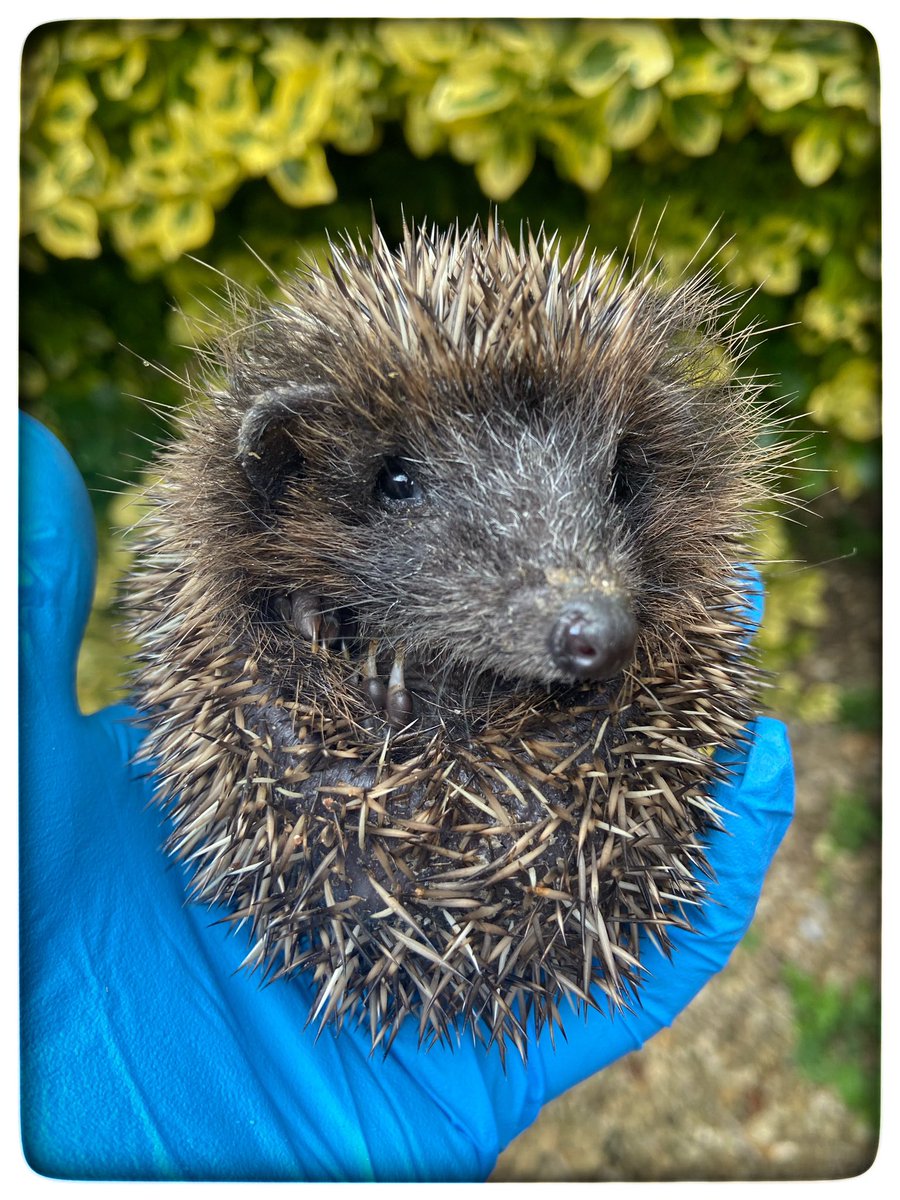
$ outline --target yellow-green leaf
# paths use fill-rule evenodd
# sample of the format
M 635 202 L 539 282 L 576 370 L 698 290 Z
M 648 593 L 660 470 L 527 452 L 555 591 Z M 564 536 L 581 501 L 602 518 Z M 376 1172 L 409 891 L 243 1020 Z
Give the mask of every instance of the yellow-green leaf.
M 516 96 L 517 89 L 512 79 L 498 68 L 472 69 L 480 65 L 474 60 L 466 60 L 466 68 L 441 77 L 435 84 L 428 101 L 428 112 L 437 122 L 446 123 L 494 113 L 508 106 Z
M 839 129 L 834 121 L 824 118 L 813 118 L 795 139 L 791 148 L 791 160 L 797 176 L 807 187 L 818 187 L 832 176 L 841 162 L 842 148 Z
M 428 112 L 426 97 L 419 94 L 413 94 L 408 98 L 404 123 L 404 131 L 408 145 L 416 156 L 422 158 L 428 157 L 441 147 L 444 141 L 444 136 L 441 128 Z
M 554 158 L 560 173 L 574 182 L 586 191 L 595 192 L 602 187 L 609 175 L 612 163 L 612 153 L 595 128 L 585 129 L 573 122 L 553 121 L 542 127 L 542 133 L 553 148 Z
M 106 184 L 110 169 L 110 156 L 103 136 L 96 128 L 88 127 L 81 141 L 69 143 L 57 147 L 53 157 L 58 179 L 66 193 L 96 198 Z
M 867 353 L 871 344 L 870 328 L 878 315 L 878 292 L 866 292 L 848 285 L 835 284 L 830 287 L 816 287 L 809 292 L 803 301 L 801 314 L 801 328 L 805 333 L 814 335 L 826 344 L 844 340 L 859 354 Z
M 325 137 L 341 152 L 347 154 L 363 154 L 373 150 L 378 140 L 378 132 L 371 113 L 363 104 L 338 104 L 332 111 L 331 116 L 325 127 Z
M 475 172 L 480 186 L 488 197 L 499 202 L 508 199 L 526 179 L 533 166 L 535 154 L 532 138 L 518 134 L 508 134 L 497 138 L 491 152 L 476 163 Z
M 786 251 L 779 253 L 771 253 L 765 267 L 760 273 L 760 284 L 763 292 L 773 295 L 792 295 L 798 291 L 801 278 L 801 261 L 797 255 Z
M 501 52 L 500 60 L 532 90 L 542 91 L 550 79 L 565 76 L 569 63 L 566 53 L 572 42 L 571 29 L 568 23 L 547 19 L 535 18 L 529 19 L 499 18 L 486 21 L 483 26 L 487 40 Z
M 141 79 L 134 85 L 128 100 L 130 110 L 136 114 L 148 113 L 156 109 L 161 103 L 166 85 L 166 73 L 160 64 L 156 64 L 145 71 Z
M 613 26 L 614 36 L 622 47 L 630 79 L 636 88 L 647 88 L 657 83 L 672 70 L 674 60 L 672 47 L 666 34 L 656 23 L 649 21 L 631 22 L 616 22 Z
M 108 64 L 100 73 L 100 84 L 106 96 L 113 100 L 125 100 L 131 95 L 134 88 L 144 75 L 148 57 L 146 41 L 140 40 L 132 42 L 122 56 Z
M 858 119 L 844 125 L 843 132 L 844 140 L 847 150 L 856 157 L 865 159 L 871 157 L 877 152 L 879 144 L 879 131 L 866 121 Z
M 167 261 L 174 261 L 186 252 L 203 246 L 212 236 L 215 220 L 212 205 L 198 197 L 186 197 L 160 204 L 156 216 L 155 224 L 157 236 L 157 245 L 162 258 Z
M 260 60 L 276 78 L 287 77 L 298 72 L 308 71 L 322 55 L 316 53 L 316 48 L 312 42 L 290 26 L 279 24 L 270 27 L 267 37 L 269 43 L 261 53 Z
M 787 29 L 789 43 L 813 55 L 819 65 L 826 68 L 835 66 L 860 57 L 861 51 L 859 29 L 851 24 L 832 21 L 805 21 L 791 23 Z
M 97 100 L 83 76 L 73 76 L 56 82 L 50 90 L 44 102 L 41 123 L 41 131 L 49 140 L 61 143 L 77 139 L 81 136 L 89 118 L 96 108 Z
M 204 120 L 213 122 L 221 129 L 245 128 L 258 118 L 259 100 L 253 77 L 252 61 L 248 58 L 220 57 L 207 46 L 186 73 L 186 78 L 196 92 L 196 109 L 202 112 Z
M 633 148 L 645 140 L 656 126 L 663 101 L 657 88 L 635 89 L 626 78 L 615 85 L 603 104 L 603 115 L 606 126 L 607 141 L 612 148 L 621 150 Z
M 135 250 L 155 245 L 158 208 L 156 202 L 143 200 L 110 214 L 109 220 L 112 237 L 118 251 L 124 257 L 132 261 Z
M 40 213 L 53 207 L 65 196 L 65 190 L 58 177 L 56 166 L 46 155 L 26 142 L 23 147 L 21 185 L 21 217 L 23 224 L 23 233 L 31 231 L 35 220 Z
M 298 70 L 277 80 L 270 105 L 266 111 L 260 135 L 264 140 L 281 148 L 283 158 L 302 158 L 308 145 L 317 140 L 332 111 L 333 95 L 327 75 L 316 66 Z
M 411 75 L 428 73 L 429 65 L 454 61 L 464 54 L 470 41 L 470 23 L 464 20 L 416 19 L 384 19 L 378 22 L 377 32 L 379 40 L 385 48 L 391 60 Z
M 58 38 L 46 37 L 29 47 L 22 59 L 21 84 L 21 124 L 23 131 L 30 129 L 40 104 L 52 86 L 59 64 L 60 50 Z
M 837 67 L 828 74 L 823 82 L 822 89 L 823 99 L 828 106 L 835 107 L 845 106 L 861 110 L 865 110 L 870 101 L 871 86 L 864 72 L 856 65 L 847 63 Z
M 96 210 L 89 202 L 75 197 L 63 197 L 53 208 L 42 213 L 35 222 L 35 229 L 39 240 L 47 251 L 59 258 L 93 258 L 99 255 L 101 248 L 99 237 L 99 224 Z
M 778 37 L 779 27 L 776 22 L 745 19 L 710 19 L 700 22 L 703 31 L 716 46 L 726 54 L 748 63 L 758 63 L 763 61 L 770 53 Z
M 777 52 L 770 55 L 765 61 L 752 65 L 748 72 L 748 84 L 766 108 L 777 113 L 791 108 L 815 95 L 818 85 L 819 74 L 817 65 L 812 56 L 801 52 Z
M 871 441 L 878 437 L 881 429 L 880 410 L 880 374 L 877 364 L 868 358 L 851 358 L 842 364 L 831 379 L 818 385 L 812 392 L 809 401 L 812 418 L 822 427 L 834 429 L 851 440 L 859 442 Z
M 337 197 L 337 188 L 329 170 L 323 148 L 319 145 L 310 146 L 302 157 L 296 157 L 282 163 L 267 175 L 275 191 L 286 203 L 296 207 L 308 207 L 332 202 Z
M 242 129 L 234 129 L 225 140 L 240 167 L 249 175 L 255 177 L 266 175 L 283 161 L 288 153 L 287 148 L 281 139 L 267 136 L 267 127 L 262 123 Z
M 567 72 L 565 78 L 570 87 L 581 97 L 592 98 L 604 92 L 623 75 L 627 67 L 627 59 L 624 49 L 618 41 L 610 36 L 603 36 L 588 45 L 582 57 Z
M 722 130 L 722 114 L 702 97 L 689 97 L 673 100 L 662 113 L 662 120 L 672 144 L 683 153 L 697 157 L 712 154 L 718 146 Z
M 79 64 L 82 69 L 94 69 L 117 58 L 125 52 L 128 43 L 118 23 L 110 21 L 100 24 L 88 24 L 84 22 L 77 22 L 65 28 L 62 40 L 63 58 L 67 61 Z
M 691 95 L 724 94 L 732 91 L 741 81 L 743 72 L 739 63 L 734 57 L 725 54 L 713 46 L 707 44 L 679 57 L 672 71 L 663 81 L 662 86 L 666 95 L 673 99 Z
M 493 152 L 496 142 L 500 134 L 495 122 L 473 120 L 460 123 L 452 128 L 448 138 L 451 152 L 454 158 L 461 162 L 474 163 L 481 159 L 486 158 Z

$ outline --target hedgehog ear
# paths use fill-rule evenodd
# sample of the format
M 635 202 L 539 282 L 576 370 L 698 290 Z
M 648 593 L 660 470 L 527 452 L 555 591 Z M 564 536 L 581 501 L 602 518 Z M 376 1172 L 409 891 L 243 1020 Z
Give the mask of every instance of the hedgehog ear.
M 303 460 L 289 429 L 293 420 L 305 404 L 321 395 L 321 389 L 298 384 L 275 387 L 254 396 L 242 420 L 237 439 L 237 461 L 252 487 L 266 500 L 272 502 L 281 494 L 288 478 L 302 470 Z

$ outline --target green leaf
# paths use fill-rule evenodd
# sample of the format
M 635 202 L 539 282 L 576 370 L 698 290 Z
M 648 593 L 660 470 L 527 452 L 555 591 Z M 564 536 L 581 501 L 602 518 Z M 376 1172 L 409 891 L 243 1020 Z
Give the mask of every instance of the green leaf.
M 474 163 L 489 156 L 493 152 L 499 133 L 495 122 L 473 120 L 461 122 L 453 128 L 448 137 L 451 153 L 459 162 Z
M 603 115 L 606 125 L 608 143 L 614 149 L 630 149 L 638 145 L 648 137 L 656 125 L 662 105 L 662 99 L 656 87 L 637 91 L 626 78 L 620 81 L 612 90 L 603 105 Z
M 437 64 L 455 61 L 466 52 L 470 42 L 470 22 L 462 20 L 418 19 L 383 19 L 378 22 L 377 34 L 390 59 L 410 75 L 428 73 L 430 64 Z
M 706 98 L 689 96 L 672 101 L 662 113 L 662 120 L 672 144 L 683 153 L 697 157 L 712 154 L 718 146 L 722 130 L 722 115 Z
M 541 129 L 546 139 L 553 147 L 554 159 L 561 174 L 575 182 L 586 192 L 597 192 L 608 178 L 612 164 L 612 155 L 610 149 L 601 138 L 594 127 L 586 128 L 577 122 L 552 121 Z
M 741 81 L 743 73 L 740 64 L 734 57 L 727 55 L 713 46 L 705 45 L 679 57 L 672 72 L 665 78 L 662 85 L 664 93 L 672 99 L 690 95 L 724 94 L 733 91 Z
M 332 143 L 341 153 L 358 155 L 366 153 L 374 149 L 378 141 L 378 131 L 370 111 L 362 104 L 342 104 L 338 103 L 332 111 L 331 116 L 325 127 L 324 138 Z
M 428 157 L 441 147 L 444 142 L 443 130 L 427 111 L 427 97 L 414 93 L 408 99 L 404 123 L 404 131 L 409 147 L 416 156 L 422 158 Z
M 513 81 L 498 68 L 485 69 L 470 69 L 477 66 L 476 60 L 470 59 L 462 69 L 444 76 L 437 81 L 428 100 L 427 109 L 433 119 L 443 124 L 493 113 L 507 107 L 516 96 L 518 90 Z
M 304 68 L 278 78 L 269 105 L 264 113 L 260 135 L 265 142 L 279 146 L 286 157 L 302 157 L 308 145 L 317 140 L 332 111 L 333 101 L 332 89 L 327 75 L 322 70 Z
M 653 21 L 615 23 L 613 27 L 615 37 L 623 48 L 630 78 L 635 88 L 647 88 L 657 83 L 672 70 L 674 60 L 671 44 L 663 29 Z
M 119 23 L 111 21 L 102 23 L 78 22 L 65 27 L 63 37 L 63 57 L 67 61 L 79 64 L 83 70 L 92 70 L 119 57 L 126 52 L 128 39 L 126 31 L 122 29 Z
M 873 158 L 879 148 L 879 131 L 865 120 L 859 119 L 849 121 L 843 128 L 844 140 L 847 151 L 856 158 L 867 160 Z
M 534 164 L 535 152 L 533 139 L 523 134 L 508 132 L 496 140 L 489 154 L 476 163 L 475 174 L 481 188 L 488 197 L 499 202 L 506 200 L 517 190 L 529 175 Z
M 881 431 L 880 404 L 881 398 L 880 373 L 877 364 L 870 359 L 856 357 L 848 360 L 840 366 L 832 379 L 818 385 L 810 396 L 811 415 L 820 426 L 836 430 L 845 437 L 857 442 L 868 442 L 878 437 Z
M 56 82 L 50 90 L 44 102 L 41 123 L 41 131 L 48 140 L 60 143 L 67 143 L 80 138 L 89 118 L 97 106 L 97 99 L 83 76 L 74 76 Z
M 50 210 L 39 215 L 35 223 L 35 230 L 39 240 L 45 249 L 59 258 L 95 258 L 100 254 L 99 225 L 96 209 L 87 201 L 73 197 L 64 197 Z
M 214 214 L 210 204 L 198 197 L 186 197 L 159 205 L 157 217 L 158 243 L 163 258 L 173 262 L 186 251 L 196 249 L 205 244 L 212 235 L 214 227 Z
M 748 63 L 760 63 L 771 53 L 779 33 L 779 26 L 776 22 L 742 19 L 716 19 L 701 21 L 701 27 L 704 32 L 715 45 L 726 54 Z
M 106 66 L 100 73 L 100 84 L 106 96 L 112 100 L 126 100 L 144 75 L 148 58 L 146 41 L 140 40 L 131 43 L 123 55 Z
M 319 144 L 309 148 L 303 156 L 282 163 L 267 175 L 273 188 L 284 202 L 298 208 L 330 203 L 337 198 L 337 188 L 329 170 L 323 148 Z
M 858 60 L 863 52 L 860 36 L 861 30 L 848 23 L 841 23 L 833 21 L 805 21 L 792 23 L 789 27 L 789 39 L 791 44 L 813 55 L 819 65 L 824 68 L 833 67 L 852 60 Z
M 759 98 L 765 107 L 775 112 L 781 112 L 791 108 L 815 95 L 818 86 L 819 72 L 815 61 L 810 55 L 800 52 L 776 52 L 763 62 L 755 64 L 748 70 L 748 83 L 751 89 Z
M 205 119 L 222 129 L 246 128 L 258 119 L 259 99 L 254 83 L 251 59 L 235 59 L 219 56 L 206 47 L 185 75 L 196 94 L 194 109 L 202 113 Z
M 823 81 L 822 92 L 823 99 L 829 107 L 846 106 L 864 111 L 870 102 L 872 88 L 864 72 L 855 64 L 842 64 L 830 72 Z
M 155 237 L 157 206 L 154 202 L 142 201 L 118 210 L 110 215 L 110 228 L 116 248 L 123 257 L 130 259 L 133 250 L 153 244 Z
M 833 120 L 823 117 L 812 119 L 795 139 L 791 148 L 791 162 L 798 177 L 807 187 L 817 187 L 829 179 L 837 169 L 842 159 L 842 149 L 839 128 Z
M 627 68 L 627 59 L 623 47 L 613 37 L 603 36 L 590 44 L 581 60 L 565 74 L 565 78 L 570 87 L 582 98 L 592 98 L 604 92 L 622 76 Z

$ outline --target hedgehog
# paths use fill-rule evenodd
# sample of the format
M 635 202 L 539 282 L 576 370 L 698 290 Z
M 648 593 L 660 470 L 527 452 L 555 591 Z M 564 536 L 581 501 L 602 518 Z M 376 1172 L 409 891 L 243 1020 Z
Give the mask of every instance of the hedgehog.
M 771 490 L 773 469 L 760 383 L 742 374 L 751 334 L 738 331 L 739 307 L 709 264 L 665 287 L 658 263 L 587 255 L 587 235 L 565 256 L 555 235 L 523 229 L 515 240 L 494 217 L 465 229 L 407 225 L 395 251 L 380 232 L 330 241 L 327 265 L 307 264 L 283 284 L 279 301 L 244 304 L 191 383 L 176 438 L 156 462 L 127 599 L 138 655 L 135 690 L 149 732 L 141 755 L 154 766 L 158 802 L 171 819 L 167 850 L 189 866 L 191 899 L 223 908 L 249 947 L 243 964 L 268 984 L 305 971 L 316 989 L 308 1019 L 321 1027 L 359 1021 L 386 1052 L 405 1020 L 416 1023 L 421 1045 L 473 1037 L 526 1055 L 530 1039 L 563 1028 L 565 1014 L 638 1002 L 645 940 L 666 950 L 705 896 L 707 834 L 725 823 L 713 791 L 758 709 L 761 675 L 750 648 L 746 594 L 754 511 Z

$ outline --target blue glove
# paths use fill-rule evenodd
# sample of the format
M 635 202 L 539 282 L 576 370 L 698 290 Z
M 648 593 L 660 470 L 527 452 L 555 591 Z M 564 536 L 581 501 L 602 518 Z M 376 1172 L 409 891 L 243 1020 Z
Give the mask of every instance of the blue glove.
M 668 1024 L 724 964 L 752 919 L 765 872 L 790 820 L 794 788 L 785 729 L 772 719 L 757 720 L 750 755 L 716 797 L 731 811 L 730 834 L 712 833 L 709 858 L 718 878 L 697 922 L 699 934 L 676 932 L 671 962 L 648 945 L 644 962 L 650 973 L 634 1013 L 571 1015 L 554 1048 L 546 1036 L 532 1047 L 526 1066 L 511 1049 L 504 1074 L 498 1055 L 464 1038 L 458 1047 L 419 1051 L 414 1022 L 404 1024 L 387 1058 L 370 1052 L 367 1029 L 347 1026 L 339 1036 L 304 1028 L 313 991 L 303 975 L 261 989 L 255 976 L 236 970 L 246 950 L 243 934 L 230 935 L 207 908 L 185 903 L 185 871 L 163 854 L 164 821 L 152 805 L 150 783 L 130 764 L 138 736 L 123 705 L 84 718 L 75 699 L 75 663 L 92 595 L 95 541 L 90 505 L 82 482 L 65 450 L 43 427 L 26 417 L 21 426 L 21 591 L 20 595 L 22 1128 L 25 1153 L 35 1171 L 69 1178 L 287 1180 L 474 1180 L 488 1176 L 500 1151 L 533 1120 L 544 1103 L 642 1043 Z

